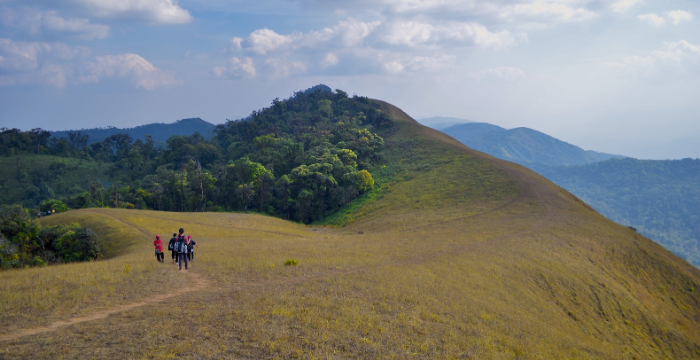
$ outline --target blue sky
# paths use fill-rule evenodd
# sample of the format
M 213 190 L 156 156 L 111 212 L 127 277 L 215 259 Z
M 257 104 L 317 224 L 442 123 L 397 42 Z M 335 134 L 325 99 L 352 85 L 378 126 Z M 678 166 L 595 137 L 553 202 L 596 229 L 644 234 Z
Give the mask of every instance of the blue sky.
M 215 124 L 245 116 L 253 110 L 267 106 L 274 97 L 287 98 L 294 92 L 321 83 L 349 92 L 389 101 L 416 118 L 446 116 L 493 123 L 508 128 L 523 126 L 538 130 L 584 148 L 647 159 L 700 158 L 700 1 L 603 0 L 364 0 L 186 1 L 164 0 L 0 0 L 0 127 L 72 129 L 107 126 L 130 127 L 153 122 L 171 122 L 181 118 L 200 117 Z

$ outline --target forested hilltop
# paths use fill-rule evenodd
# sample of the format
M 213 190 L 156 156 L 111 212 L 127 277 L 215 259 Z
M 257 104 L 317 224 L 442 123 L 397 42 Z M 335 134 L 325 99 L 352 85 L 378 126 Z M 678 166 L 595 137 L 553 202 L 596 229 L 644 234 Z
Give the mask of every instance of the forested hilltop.
M 382 163 L 383 138 L 380 134 L 392 128 L 393 120 L 379 109 L 380 105 L 365 97 L 349 96 L 341 90 L 331 91 L 325 86 L 318 86 L 303 92 L 296 92 L 287 100 L 274 99 L 270 107 L 255 111 L 248 117 L 217 126 L 214 137 L 209 141 L 198 133 L 181 136 L 171 136 L 164 144 L 156 142 L 152 136 L 135 140 L 127 134 L 112 134 L 103 141 L 90 144 L 89 136 L 78 131 L 68 132 L 68 138 L 55 138 L 41 128 L 23 132 L 17 129 L 3 129 L 0 135 L 0 154 L 6 157 L 1 160 L 6 169 L 0 177 L 3 194 L 0 200 L 6 204 L 18 204 L 43 211 L 90 207 L 119 207 L 173 211 L 254 211 L 307 223 L 325 218 L 375 185 L 369 170 Z

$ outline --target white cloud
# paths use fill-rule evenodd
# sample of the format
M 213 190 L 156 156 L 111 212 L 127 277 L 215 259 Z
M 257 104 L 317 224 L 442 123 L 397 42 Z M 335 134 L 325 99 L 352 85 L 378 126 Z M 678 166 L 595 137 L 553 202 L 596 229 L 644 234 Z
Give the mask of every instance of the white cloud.
M 288 61 L 284 59 L 271 58 L 264 61 L 263 65 L 268 69 L 267 73 L 268 77 L 272 78 L 276 78 L 287 77 L 293 75 L 303 74 L 307 71 L 307 67 L 303 62 L 299 61 Z
M 274 50 L 285 44 L 291 43 L 294 39 L 300 37 L 296 34 L 288 35 L 281 35 L 269 29 L 265 28 L 254 31 L 251 33 L 246 41 L 247 45 L 246 50 L 259 55 L 265 55 L 270 51 Z
M 312 48 L 320 46 L 341 47 L 352 47 L 361 45 L 366 37 L 373 32 L 376 27 L 380 25 L 380 22 L 370 22 L 366 23 L 350 19 L 346 21 L 341 21 L 335 26 L 317 31 L 311 31 L 307 33 L 294 32 L 288 35 L 281 35 L 272 30 L 266 28 L 253 31 L 245 40 L 235 36 L 231 41 L 231 48 L 233 51 L 242 49 L 257 55 L 265 55 L 278 49 L 293 50 L 304 48 Z
M 613 3 L 610 7 L 613 11 L 618 12 L 625 12 L 629 10 L 636 5 L 641 3 L 641 0 L 621 0 Z
M 691 13 L 684 11 L 680 10 L 676 10 L 674 11 L 670 11 L 667 13 L 667 17 L 672 24 L 677 25 L 683 22 L 688 22 L 692 21 L 693 17 Z
M 59 42 L 55 43 L 35 42 L 15 42 L 10 39 L 0 39 L 0 85 L 29 84 L 44 84 L 63 89 L 69 83 L 97 82 L 101 79 L 113 77 L 130 78 L 136 87 L 151 90 L 163 86 L 180 83 L 170 75 L 162 71 L 137 54 L 126 54 L 101 56 L 93 57 L 89 49 L 84 47 L 73 47 Z
M 237 57 L 233 57 L 229 60 L 229 64 L 227 66 L 219 67 L 214 67 L 213 72 L 214 76 L 218 78 L 227 79 L 253 77 L 257 74 L 256 69 L 251 58 L 247 57 L 240 59 Z
M 406 69 L 413 71 L 434 71 L 443 69 L 449 67 L 453 66 L 456 60 L 456 56 L 452 55 L 444 54 L 433 56 L 416 56 L 412 58 L 406 65 Z
M 103 39 L 110 36 L 110 26 L 99 24 L 93 24 L 87 19 L 83 18 L 63 17 L 53 10 L 43 11 L 31 8 L 24 8 L 17 11 L 10 8 L 1 8 L 3 14 L 0 18 L 0 22 L 5 27 L 17 29 L 34 36 L 41 35 L 55 36 L 60 35 L 72 36 L 84 40 L 88 40 Z
M 94 18 L 123 19 L 133 21 L 143 21 L 148 23 L 161 24 L 181 24 L 190 22 L 193 19 L 189 12 L 178 5 L 177 0 L 66 0 L 60 1 L 38 0 L 5 0 L 6 3 L 20 3 L 24 6 L 36 6 L 68 13 L 82 17 Z
M 639 19 L 643 21 L 652 26 L 659 27 L 665 26 L 668 22 L 674 25 L 678 25 L 684 22 L 688 22 L 692 21 L 693 17 L 691 13 L 681 10 L 667 12 L 665 18 L 661 16 L 654 13 L 644 14 L 638 16 L 638 20 Z
M 501 81 L 510 82 L 516 82 L 521 80 L 525 78 L 525 73 L 520 69 L 513 67 L 496 67 L 476 72 L 468 73 L 467 76 L 477 80 L 480 80 L 485 78 L 489 78 Z
M 688 67 L 689 64 L 696 64 L 700 58 L 700 45 L 694 45 L 684 40 L 674 42 L 664 42 L 664 50 L 654 51 L 649 55 L 644 57 L 640 56 L 629 56 L 618 62 L 606 62 L 602 64 L 606 67 L 621 73 L 640 76 L 666 75 L 669 76 L 680 71 L 692 69 L 694 67 Z
M 122 54 L 118 55 L 97 56 L 81 68 L 85 74 L 79 77 L 79 81 L 85 83 L 90 82 L 97 83 L 101 78 L 122 77 L 130 77 L 137 88 L 143 88 L 149 90 L 153 90 L 159 87 L 175 85 L 180 83 L 169 74 L 157 68 L 142 57 L 136 54 Z
M 15 42 L 10 39 L 0 38 L 0 85 L 8 85 L 32 83 L 42 83 L 61 88 L 65 87 L 68 77 L 74 73 L 72 62 L 81 61 L 90 55 L 90 50 L 84 47 L 71 47 L 61 43 Z
M 585 1 L 565 0 L 536 0 L 510 5 L 485 5 L 486 8 L 493 7 L 493 12 L 497 18 L 506 19 L 511 22 L 528 24 L 549 25 L 557 23 L 580 22 L 592 19 L 598 14 L 578 4 L 585 3 Z
M 335 66 L 339 61 L 338 57 L 334 54 L 332 53 L 328 53 L 321 62 L 321 66 L 325 68 L 326 67 L 328 67 Z
M 486 27 L 480 24 L 471 22 L 451 22 L 444 25 L 433 25 L 425 22 L 409 21 L 398 21 L 387 25 L 383 32 L 382 41 L 394 45 L 402 45 L 411 46 L 441 44 L 468 45 L 474 45 L 483 47 L 504 48 L 514 44 L 516 38 L 507 30 L 496 32 L 489 31 Z
M 653 13 L 648 13 L 650 14 L 644 14 L 638 15 L 638 19 L 643 21 L 652 26 L 659 27 L 663 26 L 666 24 L 666 20 L 662 17 L 658 15 Z
M 396 61 L 390 61 L 392 62 L 387 62 L 381 65 L 386 72 L 391 73 L 398 73 L 404 70 L 404 67 L 400 62 Z
M 595 10 L 598 6 L 597 1 L 585 0 L 494 0 L 490 1 L 468 0 L 291 0 L 313 8 L 324 8 L 342 12 L 354 11 L 378 13 L 390 18 L 416 16 L 435 20 L 443 18 L 459 19 L 480 18 L 482 22 L 493 23 L 501 22 L 521 26 L 547 26 L 563 23 L 587 21 L 599 15 Z M 612 6 L 616 9 L 628 9 L 638 2 L 634 0 L 621 0 Z

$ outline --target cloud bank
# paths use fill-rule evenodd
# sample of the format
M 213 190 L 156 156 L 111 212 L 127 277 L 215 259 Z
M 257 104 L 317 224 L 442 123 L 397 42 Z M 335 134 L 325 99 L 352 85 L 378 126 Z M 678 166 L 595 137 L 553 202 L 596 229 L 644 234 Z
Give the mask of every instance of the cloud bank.
M 53 43 L 39 42 L 16 42 L 10 39 L 0 38 L 0 86 L 23 84 L 40 84 L 58 88 L 65 88 L 68 84 L 96 83 L 109 78 L 121 78 L 129 80 L 135 87 L 150 90 L 165 86 L 176 85 L 180 83 L 169 74 L 157 68 L 138 54 L 128 54 L 97 56 L 92 55 L 90 49 L 80 46 L 75 47 L 58 42 Z

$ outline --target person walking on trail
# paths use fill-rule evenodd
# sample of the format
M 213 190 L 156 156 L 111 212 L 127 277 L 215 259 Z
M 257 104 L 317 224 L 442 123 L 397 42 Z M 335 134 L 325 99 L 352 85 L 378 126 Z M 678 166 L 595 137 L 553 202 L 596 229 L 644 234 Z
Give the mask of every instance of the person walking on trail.
M 190 237 L 192 236 L 188 236 L 188 252 L 189 260 L 191 263 L 194 259 L 194 254 L 195 256 L 194 250 L 195 252 L 195 247 L 198 247 L 197 243 Z
M 178 260 L 179 270 L 182 270 L 182 264 L 184 260 L 185 266 L 185 270 L 189 269 L 188 268 L 187 244 L 188 243 L 187 238 L 184 234 L 184 229 L 180 227 L 178 236 L 174 247 L 178 254 Z
M 177 239 L 177 234 L 174 233 L 172 237 L 169 242 L 168 248 L 171 252 L 172 262 L 174 265 L 177 261 L 177 253 L 174 249 L 174 244 L 176 243 Z
M 163 245 L 163 241 L 161 240 L 160 235 L 157 234 L 154 242 L 155 252 L 156 257 L 157 261 L 163 263 L 164 261 Z

